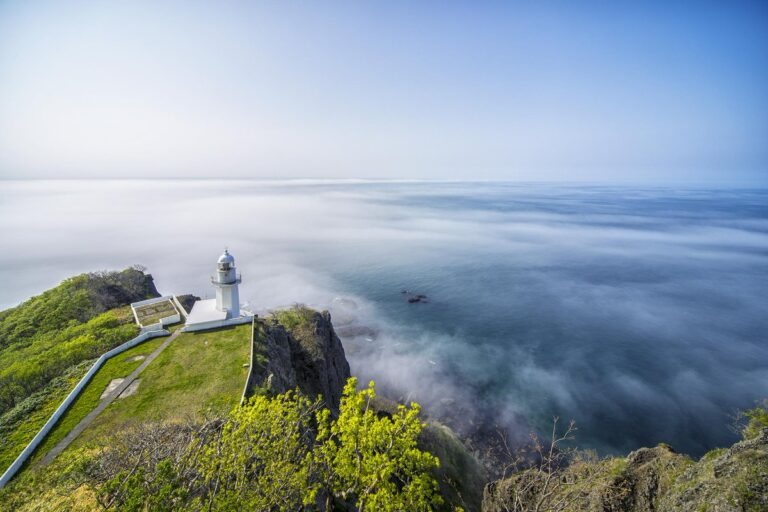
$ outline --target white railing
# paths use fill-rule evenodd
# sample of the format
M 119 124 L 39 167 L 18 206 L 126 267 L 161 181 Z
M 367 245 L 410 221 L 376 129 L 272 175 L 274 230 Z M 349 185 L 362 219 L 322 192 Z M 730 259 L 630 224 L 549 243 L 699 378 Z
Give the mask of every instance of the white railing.
M 251 339 L 250 356 L 249 369 L 245 383 L 241 399 L 241 406 L 246 400 L 250 382 L 252 378 L 254 365 L 254 354 L 255 332 L 255 324 L 256 318 L 254 315 L 252 322 Z

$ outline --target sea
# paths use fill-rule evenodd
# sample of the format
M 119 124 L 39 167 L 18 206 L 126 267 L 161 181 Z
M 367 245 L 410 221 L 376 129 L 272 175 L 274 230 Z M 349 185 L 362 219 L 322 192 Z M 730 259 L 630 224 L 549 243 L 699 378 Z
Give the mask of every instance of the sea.
M 554 418 L 577 425 L 575 444 L 607 456 L 663 442 L 694 456 L 735 441 L 734 417 L 768 396 L 768 189 L 750 189 L 525 183 L 320 180 L 40 180 L 0 182 L 0 309 L 9 308 L 77 273 L 142 265 L 151 273 L 160 292 L 213 297 L 209 278 L 224 247 L 234 255 L 242 280 L 240 295 L 246 307 L 259 314 L 298 303 L 330 311 L 353 371 L 363 382 L 375 380 L 379 393 L 397 400 L 420 402 L 429 416 L 445 418 L 459 429 L 487 424 L 523 439 L 531 432 L 547 433 Z

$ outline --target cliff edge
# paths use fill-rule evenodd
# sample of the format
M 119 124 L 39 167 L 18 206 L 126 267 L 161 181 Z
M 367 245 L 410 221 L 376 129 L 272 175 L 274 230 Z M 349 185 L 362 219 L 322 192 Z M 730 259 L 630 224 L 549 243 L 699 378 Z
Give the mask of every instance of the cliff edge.
M 697 461 L 676 452 L 667 445 L 639 449 L 630 453 L 626 458 L 612 458 L 597 460 L 585 458 L 575 461 L 565 469 L 551 473 L 552 479 L 537 468 L 525 470 L 485 486 L 482 507 L 483 512 L 546 510 L 577 511 L 653 512 L 657 511 L 674 512 L 694 511 L 709 512 L 754 512 L 768 510 L 768 428 L 763 428 L 755 438 L 740 441 L 727 449 L 712 450 Z
M 326 405 L 336 414 L 344 386 L 351 375 L 342 344 L 333 327 L 330 314 L 326 311 L 321 313 L 302 306 L 297 306 L 290 309 L 276 312 L 266 319 L 257 319 L 254 325 L 254 346 L 251 372 L 246 391 L 247 395 L 261 392 L 282 393 L 297 388 L 312 399 L 321 395 Z

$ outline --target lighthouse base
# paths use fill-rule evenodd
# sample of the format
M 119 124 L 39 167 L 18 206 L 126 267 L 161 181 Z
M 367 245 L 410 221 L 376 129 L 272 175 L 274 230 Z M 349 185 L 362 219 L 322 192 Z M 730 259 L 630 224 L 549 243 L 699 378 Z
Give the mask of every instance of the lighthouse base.
M 251 322 L 254 316 L 241 310 L 239 316 L 232 317 L 225 311 L 221 311 L 217 309 L 217 303 L 216 299 L 208 299 L 195 302 L 191 311 L 188 316 L 185 326 L 182 330 L 186 332 L 191 332 L 212 329 Z

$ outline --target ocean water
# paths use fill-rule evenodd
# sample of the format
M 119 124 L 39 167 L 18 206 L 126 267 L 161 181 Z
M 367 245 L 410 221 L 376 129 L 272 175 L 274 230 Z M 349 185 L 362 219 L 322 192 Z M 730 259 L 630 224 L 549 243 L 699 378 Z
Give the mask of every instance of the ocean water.
M 522 437 L 530 430 L 546 429 L 553 416 L 577 421 L 577 444 L 608 454 L 663 442 L 694 455 L 735 440 L 729 425 L 734 412 L 768 396 L 768 191 L 496 183 L 188 181 L 0 181 L 0 308 L 10 307 L 76 273 L 142 264 L 148 267 L 162 293 L 213 295 L 207 280 L 223 247 L 231 249 L 243 278 L 240 297 L 259 313 L 297 302 L 331 310 L 354 372 L 395 398 L 419 400 L 432 413 L 469 426 L 493 421 Z M 409 303 L 416 293 L 426 295 L 426 302 Z

